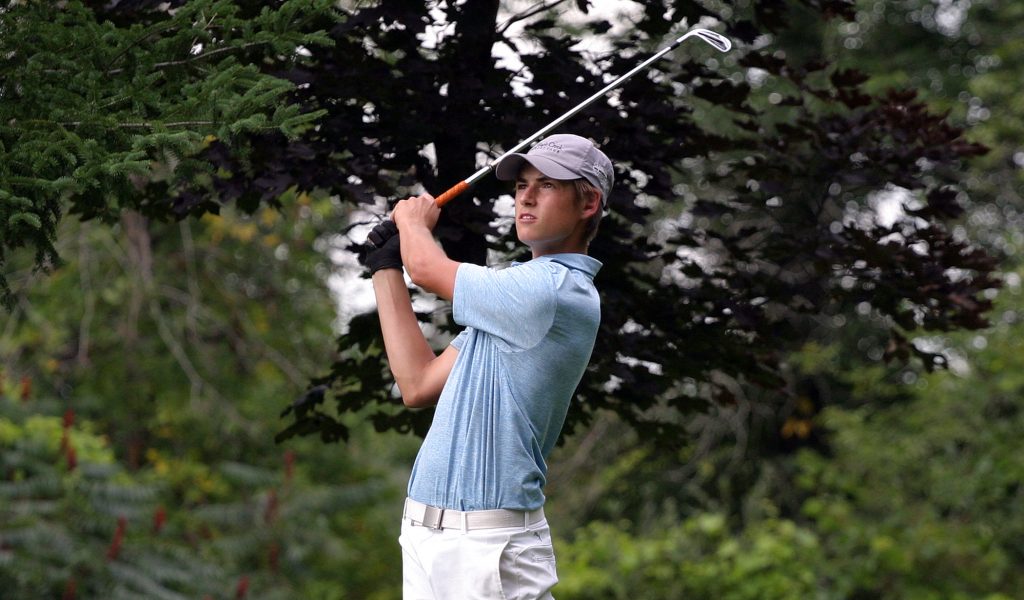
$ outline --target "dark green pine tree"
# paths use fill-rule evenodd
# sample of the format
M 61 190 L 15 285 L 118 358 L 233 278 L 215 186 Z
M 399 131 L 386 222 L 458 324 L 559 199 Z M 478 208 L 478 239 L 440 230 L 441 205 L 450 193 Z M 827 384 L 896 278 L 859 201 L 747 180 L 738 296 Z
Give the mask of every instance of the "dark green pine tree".
M 4 2 L 0 7 L 0 138 L 0 268 L 11 250 L 23 247 L 35 252 L 36 264 L 47 269 L 60 261 L 53 244 L 58 222 L 65 213 L 75 213 L 83 218 L 114 219 L 122 209 L 131 208 L 165 219 L 183 216 L 189 209 L 170 191 L 177 180 L 200 181 L 218 177 L 208 163 L 194 156 L 215 138 L 246 154 L 242 134 L 277 131 L 292 139 L 320 115 L 289 103 L 287 97 L 296 85 L 260 70 L 266 60 L 282 66 L 304 61 L 309 48 L 332 43 L 319 27 L 331 22 L 335 13 L 330 0 L 288 0 L 246 9 L 229 0 L 200 0 L 166 3 L 132 2 L 97 3 L 67 0 L 58 2 Z M 12 295 L 7 279 L 0 270 L 0 297 L 9 307 Z

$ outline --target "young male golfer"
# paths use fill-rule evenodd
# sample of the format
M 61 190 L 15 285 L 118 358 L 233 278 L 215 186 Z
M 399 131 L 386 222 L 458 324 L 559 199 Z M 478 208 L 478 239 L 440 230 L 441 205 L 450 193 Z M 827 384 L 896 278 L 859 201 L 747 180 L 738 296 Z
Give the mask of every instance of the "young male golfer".
M 395 225 L 379 226 L 370 236 L 382 241 L 396 225 L 398 233 L 366 258 L 372 278 L 389 365 L 407 406 L 438 406 L 412 470 L 399 540 L 403 550 L 403 587 L 405 600 L 516 599 L 549 598 L 557 578 L 549 528 L 543 512 L 546 458 L 558 438 L 571 397 L 589 361 L 600 319 L 599 297 L 592 281 L 602 264 L 586 254 L 614 179 L 611 161 L 589 141 L 576 135 L 558 134 L 542 140 L 527 153 L 509 155 L 495 167 L 498 179 L 515 181 L 515 223 L 518 239 L 532 250 L 532 260 L 499 270 L 449 260 L 431 235 L 440 211 L 427 193 L 398 202 L 391 216 Z M 415 285 L 452 302 L 454 321 L 465 328 L 440 355 L 435 355 L 418 326 L 401 270 L 403 263 Z

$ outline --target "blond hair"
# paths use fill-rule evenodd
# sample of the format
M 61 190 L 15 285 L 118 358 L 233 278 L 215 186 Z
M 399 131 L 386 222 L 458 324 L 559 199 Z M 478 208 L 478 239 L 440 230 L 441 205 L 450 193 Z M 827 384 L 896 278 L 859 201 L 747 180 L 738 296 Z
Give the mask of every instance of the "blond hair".
M 593 194 L 600 196 L 601 192 L 598 188 L 585 179 L 581 178 L 573 181 L 577 205 L 586 201 L 587 197 Z M 604 198 L 600 198 L 601 206 L 587 222 L 584 232 L 584 240 L 588 245 L 596 236 L 598 232 L 600 222 L 603 216 L 603 208 Z

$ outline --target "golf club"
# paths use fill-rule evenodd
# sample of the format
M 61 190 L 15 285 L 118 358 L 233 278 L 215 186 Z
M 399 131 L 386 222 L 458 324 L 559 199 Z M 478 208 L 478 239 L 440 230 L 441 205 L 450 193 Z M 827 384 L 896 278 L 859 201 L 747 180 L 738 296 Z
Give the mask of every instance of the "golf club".
M 729 51 L 732 45 L 729 39 L 708 29 L 694 28 L 679 37 L 670 45 L 660 50 L 625 74 L 619 77 L 594 94 L 531 135 L 473 174 L 435 198 L 436 206 L 441 207 L 465 191 L 492 171 L 505 157 L 518 152 L 556 128 L 591 104 L 676 48 L 690 37 L 696 37 L 723 53 Z
M 585 100 L 527 138 L 469 177 L 435 198 L 436 204 L 442 206 L 466 190 L 493 170 L 506 156 L 518 152 L 556 128 L 600 98 L 677 47 L 688 38 L 695 36 L 723 53 L 729 51 L 732 45 L 729 39 L 715 32 L 700 28 L 694 28 L 678 38 L 670 45 L 662 49 L 627 73 L 619 77 Z

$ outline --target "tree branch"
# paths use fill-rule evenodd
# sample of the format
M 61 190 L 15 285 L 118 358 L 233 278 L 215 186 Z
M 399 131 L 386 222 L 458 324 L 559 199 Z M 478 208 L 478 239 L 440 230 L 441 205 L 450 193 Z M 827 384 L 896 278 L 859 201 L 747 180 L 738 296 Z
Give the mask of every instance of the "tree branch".
M 270 41 L 259 41 L 246 43 L 238 46 L 233 46 L 215 49 L 208 52 L 192 56 L 185 59 L 156 63 L 152 66 L 157 69 L 162 69 L 168 67 L 177 66 L 186 64 L 235 50 L 243 50 L 251 47 L 268 44 Z M 122 73 L 126 69 L 120 68 L 106 71 L 106 75 L 114 75 Z
M 95 313 L 96 295 L 92 284 L 91 269 L 91 256 L 85 228 L 79 230 L 79 268 L 83 301 L 83 313 L 79 325 L 78 344 L 76 358 L 77 365 L 86 366 L 89 361 L 89 353 L 91 324 Z
M 155 34 L 161 34 L 173 28 L 175 23 L 171 20 L 159 25 L 136 40 L 129 44 L 120 52 L 112 58 L 108 66 L 113 65 L 126 55 L 128 51 L 142 43 Z M 114 72 L 120 72 L 124 69 L 107 70 L 108 75 Z
M 183 220 L 179 225 L 179 230 L 182 242 L 182 247 L 186 260 L 186 275 L 188 292 L 186 306 L 186 324 L 191 337 L 194 341 L 198 339 L 197 315 L 200 305 L 200 288 L 197 281 L 196 268 L 195 246 L 191 233 L 191 228 L 188 222 Z
M 132 123 L 120 123 L 116 127 L 128 129 L 133 128 L 140 129 L 147 128 L 151 129 L 160 125 L 164 127 L 179 127 L 206 126 L 215 125 L 217 121 L 204 120 L 202 121 L 195 120 L 191 121 L 184 121 L 156 124 L 150 122 Z M 73 122 L 63 122 L 57 123 L 63 127 L 76 127 L 88 124 L 83 121 L 75 121 Z
M 522 21 L 545 11 L 553 8 L 565 2 L 567 0 L 552 0 L 549 2 L 542 2 L 538 5 L 526 10 L 521 13 L 514 15 L 508 19 L 498 27 L 497 32 L 502 35 L 513 25 L 518 22 Z

